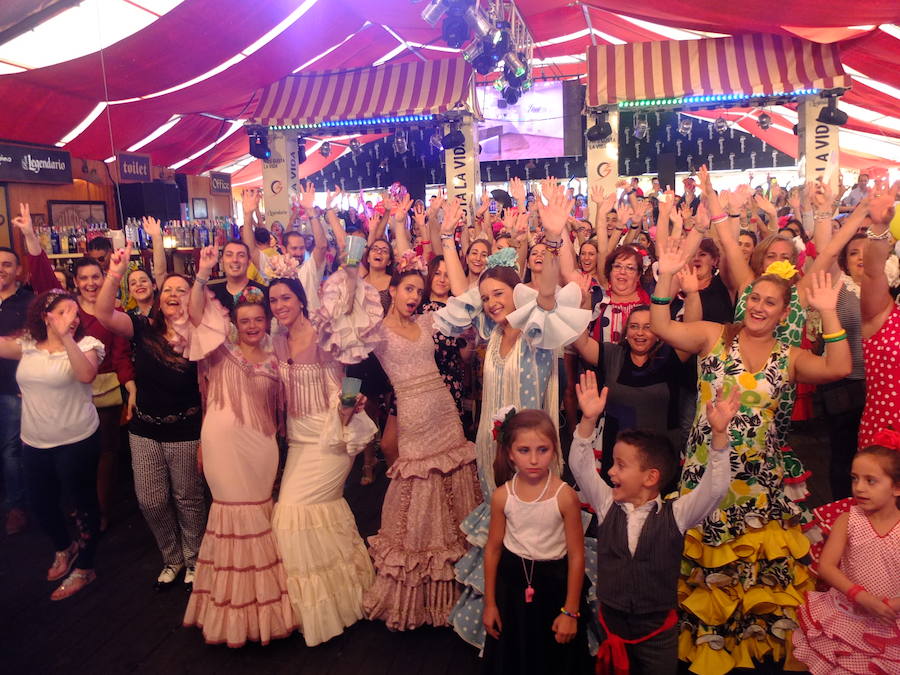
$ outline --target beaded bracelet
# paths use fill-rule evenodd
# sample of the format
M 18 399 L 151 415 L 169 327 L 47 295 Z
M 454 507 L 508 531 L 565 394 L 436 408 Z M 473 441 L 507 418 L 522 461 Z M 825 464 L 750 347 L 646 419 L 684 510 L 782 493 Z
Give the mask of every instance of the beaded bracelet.
M 111 277 L 117 281 L 121 281 L 123 277 L 123 275 L 119 273 L 110 271 L 106 275 Z
M 443 241 L 453 240 L 455 235 L 451 234 L 446 234 L 442 233 L 441 235 L 440 233 L 440 239 Z
M 818 220 L 827 219 L 832 219 L 833 215 L 833 211 L 826 212 L 824 211 L 818 211 L 814 213 L 814 219 Z
M 858 594 L 865 591 L 865 588 L 858 584 L 851 587 L 845 594 L 852 602 L 856 602 L 856 598 Z
M 710 219 L 710 223 L 714 225 L 723 222 L 727 220 L 729 216 L 724 213 L 711 218 Z
M 561 607 L 560 609 L 560 613 L 571 618 L 575 618 L 576 619 L 580 618 L 580 612 L 569 612 L 565 607 Z
M 886 229 L 883 233 L 877 235 L 873 233 L 871 229 L 867 229 L 866 234 L 867 238 L 871 240 L 880 241 L 887 240 L 891 235 L 890 229 Z
M 195 282 L 202 286 L 206 286 L 209 282 L 209 278 L 203 278 L 199 276 L 195 277 Z
M 671 303 L 672 299 L 671 297 L 659 297 L 651 294 L 651 303 L 658 305 L 667 305 Z

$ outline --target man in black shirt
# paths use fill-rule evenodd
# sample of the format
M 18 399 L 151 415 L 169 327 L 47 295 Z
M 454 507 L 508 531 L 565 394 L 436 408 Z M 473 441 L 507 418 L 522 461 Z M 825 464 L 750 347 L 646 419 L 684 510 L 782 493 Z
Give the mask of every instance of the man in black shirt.
M 247 274 L 250 260 L 250 254 L 248 246 L 242 241 L 229 241 L 223 248 L 220 264 L 226 278 L 222 281 L 216 281 L 208 286 L 216 298 L 227 310 L 231 311 L 235 304 L 235 299 L 249 286 L 265 291 L 264 286 L 249 279 Z
M 22 463 L 22 447 L 20 435 L 21 401 L 15 377 L 18 361 L 0 358 L 0 451 L 2 455 L 5 486 L 5 505 L 7 513 L 5 526 L 7 535 L 17 534 L 26 527 L 24 470 Z M 20 286 L 17 280 L 20 270 L 18 255 L 10 247 L 0 247 L 0 336 L 13 336 L 20 333 L 24 325 L 27 308 L 34 296 L 32 292 Z

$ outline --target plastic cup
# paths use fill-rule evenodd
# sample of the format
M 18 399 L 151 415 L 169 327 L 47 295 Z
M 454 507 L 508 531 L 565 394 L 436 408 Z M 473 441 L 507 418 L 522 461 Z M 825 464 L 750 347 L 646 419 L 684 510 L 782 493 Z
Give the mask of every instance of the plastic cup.
M 112 245 L 114 249 L 124 248 L 126 244 L 125 235 L 122 230 L 110 230 L 109 233 Z
M 346 237 L 346 265 L 353 266 L 359 265 L 362 259 L 367 243 L 366 239 L 354 235 Z
M 342 381 L 340 398 L 342 406 L 349 407 L 355 405 L 357 397 L 360 393 L 362 381 L 358 378 L 352 377 L 344 377 Z

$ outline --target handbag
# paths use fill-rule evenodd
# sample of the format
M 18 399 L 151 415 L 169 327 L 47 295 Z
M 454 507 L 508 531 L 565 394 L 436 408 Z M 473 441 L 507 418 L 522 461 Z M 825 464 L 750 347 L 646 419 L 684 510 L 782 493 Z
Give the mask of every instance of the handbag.
M 98 373 L 92 383 L 93 402 L 96 408 L 100 408 L 111 407 L 123 404 L 123 400 L 120 383 L 115 372 Z

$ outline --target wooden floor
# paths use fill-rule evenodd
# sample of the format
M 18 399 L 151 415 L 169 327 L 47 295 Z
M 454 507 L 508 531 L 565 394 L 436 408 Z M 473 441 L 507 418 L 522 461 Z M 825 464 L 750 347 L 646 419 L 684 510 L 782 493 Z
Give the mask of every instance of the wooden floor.
M 463 675 L 480 672 L 476 651 L 447 628 L 398 633 L 387 631 L 382 623 L 363 621 L 324 645 L 308 649 L 299 635 L 266 646 L 250 645 L 238 650 L 204 644 L 199 630 L 180 627 L 188 596 L 180 587 L 161 594 L 151 588 L 161 566 L 159 553 L 136 505 L 128 467 L 121 466 L 121 485 L 114 518 L 97 555 L 97 581 L 77 596 L 56 604 L 48 599 L 55 585 L 44 580 L 53 553 L 47 539 L 33 525 L 23 534 L 0 539 L 0 673 L 32 673 L 99 674 L 135 672 L 175 675 L 183 673 L 280 673 L 330 675 Z M 826 472 L 828 453 L 824 433 L 814 425 L 793 437 L 799 454 L 814 473 L 811 502 L 815 506 L 829 500 Z M 359 460 L 348 482 L 347 496 L 364 537 L 378 529 L 381 503 L 387 484 L 382 467 L 375 485 L 364 488 L 358 486 Z

